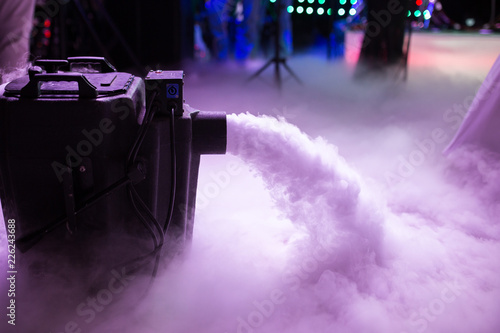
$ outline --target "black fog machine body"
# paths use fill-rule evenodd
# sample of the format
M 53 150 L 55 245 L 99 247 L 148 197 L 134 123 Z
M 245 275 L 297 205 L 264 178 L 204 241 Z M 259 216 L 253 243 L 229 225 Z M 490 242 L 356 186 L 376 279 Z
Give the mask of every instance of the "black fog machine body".
M 192 238 L 197 181 L 201 154 L 224 154 L 226 149 L 226 117 L 224 112 L 193 111 L 183 110 L 183 71 L 150 71 L 145 79 L 123 72 L 119 72 L 102 57 L 73 57 L 66 60 L 37 60 L 27 75 L 7 84 L 0 102 L 0 195 L 5 221 L 15 220 L 16 247 L 20 256 L 24 258 L 26 275 L 52 272 L 52 267 L 65 265 L 70 270 L 78 270 L 80 280 L 90 279 L 120 267 L 128 272 L 156 273 L 160 256 L 173 256 L 182 251 Z

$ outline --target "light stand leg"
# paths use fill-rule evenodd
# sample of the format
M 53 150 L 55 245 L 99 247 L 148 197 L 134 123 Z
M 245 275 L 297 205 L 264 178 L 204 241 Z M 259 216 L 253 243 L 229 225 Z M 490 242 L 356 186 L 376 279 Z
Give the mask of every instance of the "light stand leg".
M 281 57 L 281 19 L 282 5 L 281 0 L 277 0 L 276 4 L 276 8 L 277 12 L 275 24 L 275 53 L 274 57 L 267 62 L 267 63 L 251 76 L 249 78 L 247 81 L 248 83 L 257 77 L 266 69 L 273 64 L 275 65 L 275 82 L 280 90 L 282 86 L 282 80 L 280 68 L 282 64 L 285 68 L 298 83 L 302 85 L 302 82 L 286 63 L 286 58 Z

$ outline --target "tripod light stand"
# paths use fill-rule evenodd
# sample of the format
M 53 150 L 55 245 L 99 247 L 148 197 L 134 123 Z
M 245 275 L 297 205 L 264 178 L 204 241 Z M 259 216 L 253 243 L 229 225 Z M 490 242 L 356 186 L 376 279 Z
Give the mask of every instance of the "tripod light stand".
M 286 58 L 281 55 L 281 45 L 280 41 L 281 33 L 281 18 L 283 7 L 281 0 L 277 0 L 275 4 L 276 10 L 276 19 L 274 23 L 275 31 L 275 40 L 274 38 L 275 46 L 275 53 L 273 58 L 272 58 L 263 66 L 250 77 L 247 81 L 248 82 L 256 78 L 265 70 L 270 66 L 274 64 L 275 72 L 275 82 L 280 90 L 282 86 L 282 80 L 280 66 L 281 65 L 286 69 L 294 79 L 301 84 L 303 83 L 287 64 Z

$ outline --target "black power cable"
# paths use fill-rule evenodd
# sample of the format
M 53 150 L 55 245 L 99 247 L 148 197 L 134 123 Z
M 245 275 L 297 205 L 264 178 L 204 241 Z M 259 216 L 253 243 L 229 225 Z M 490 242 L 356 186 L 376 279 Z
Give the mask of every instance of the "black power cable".
M 143 224 L 144 226 L 151 235 L 153 242 L 154 247 L 155 249 L 158 245 L 158 241 L 157 236 L 153 229 L 151 225 L 139 210 L 135 201 L 135 200 L 139 199 L 140 201 L 140 198 L 134 198 L 134 194 L 131 188 L 133 188 L 131 185 L 128 191 L 128 192 L 129 199 L 136 214 L 136 215 Z
M 175 202 L 176 190 L 176 152 L 174 110 L 172 107 L 170 114 L 170 131 L 171 153 L 171 187 L 169 205 L 165 222 L 163 229 L 141 198 L 131 183 L 129 186 L 129 197 L 132 203 L 137 216 L 143 223 L 152 235 L 154 246 L 153 251 L 142 257 L 134 259 L 132 262 L 137 262 L 155 255 L 155 263 L 152 274 L 153 279 L 156 275 L 158 270 L 161 253 L 161 250 L 165 242 L 165 237 L 168 231 L 172 219 Z M 158 92 L 154 91 L 152 96 L 151 103 L 148 107 L 142 124 L 137 137 L 128 155 L 127 162 L 128 166 L 134 165 L 138 154 L 151 123 L 155 113 L 152 107 Z M 152 226 L 156 229 L 160 236 L 160 242 L 153 234 Z M 141 213 L 137 205 L 136 200 L 140 207 L 145 213 L 146 217 Z M 150 261 L 143 264 L 148 265 Z
M 131 186 L 130 187 L 131 200 L 137 200 L 140 206 L 144 211 L 146 214 L 148 219 L 152 222 L 153 222 L 153 225 L 158 233 L 160 238 L 156 243 L 155 248 L 164 242 L 164 235 L 161 226 L 151 212 L 139 195 L 136 190 L 135 187 Z M 155 240 L 156 238 L 156 233 L 155 235 Z M 153 230 L 150 231 L 154 232 Z
M 160 252 L 164 242 L 164 234 L 162 228 L 158 222 L 137 192 L 133 184 L 129 184 L 128 189 L 129 198 L 135 211 L 136 215 L 150 233 L 153 241 L 153 251 L 147 254 L 143 257 L 147 258 L 151 255 L 156 254 L 155 263 L 152 274 L 153 279 L 154 278 L 158 269 L 159 264 Z M 157 92 L 153 91 L 151 98 L 151 103 L 147 109 L 142 123 L 138 131 L 138 134 L 127 157 L 126 168 L 129 168 L 135 164 L 137 157 L 155 114 L 153 107 Z M 131 261 L 131 262 L 142 261 L 143 258 L 137 258 Z M 159 240 L 153 229 L 154 227 L 159 235 Z M 138 204 L 146 216 L 144 216 L 141 212 L 137 204 Z M 149 264 L 149 261 L 142 264 L 145 265 Z M 124 265 L 125 266 L 129 265 L 130 262 Z
M 176 150 L 174 118 L 174 108 L 171 108 L 171 121 L 170 125 L 171 147 L 171 189 L 169 206 L 168 213 L 163 230 L 165 235 L 168 233 L 169 226 L 172 219 L 176 193 Z
M 135 161 L 139 150 L 142 144 L 148 129 L 155 113 L 152 109 L 157 93 L 155 90 L 152 94 L 151 103 L 146 110 L 144 118 L 142 123 L 138 131 L 138 134 L 135 140 L 127 157 L 127 163 L 126 167 L 129 168 Z

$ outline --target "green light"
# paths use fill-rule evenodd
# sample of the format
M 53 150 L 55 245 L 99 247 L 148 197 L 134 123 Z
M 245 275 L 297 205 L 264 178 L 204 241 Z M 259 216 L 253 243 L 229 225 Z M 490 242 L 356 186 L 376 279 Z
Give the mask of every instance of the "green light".
M 292 12 L 293 14 L 294 8 L 294 7 L 290 5 L 290 6 L 287 7 L 287 12 L 291 14 Z
M 411 15 L 411 11 L 408 11 L 407 17 L 410 17 Z M 299 0 L 299 1 L 300 1 L 301 0 Z
M 311 4 L 314 3 L 314 0 L 309 0 L 307 1 Z
M 325 0 L 318 0 L 318 3 L 321 5 L 325 3 Z
M 357 2 L 357 0 L 352 0 L 350 1 L 352 5 L 355 5 Z
M 320 8 L 317 9 L 317 14 L 319 15 L 323 15 L 324 13 L 324 9 L 320 7 Z
M 314 11 L 312 7 L 309 7 L 306 9 L 306 13 L 310 15 L 310 14 L 314 13 L 312 12 Z
M 298 0 L 299 3 L 302 3 L 306 0 Z
M 271 3 L 275 3 L 277 1 L 275 0 L 270 0 Z
M 327 14 L 330 15 L 331 15 L 331 9 L 330 7 L 327 11 Z
M 422 14 L 420 10 L 416 10 L 414 13 L 414 16 L 418 18 L 418 16 L 419 18 Z
M 345 5 L 347 1 L 348 0 L 341 0 L 338 2 L 342 5 Z
M 341 8 L 338 10 L 338 15 L 341 16 L 345 15 L 346 12 L 345 9 Z
M 304 8 L 302 6 L 298 6 L 297 9 L 296 8 L 298 14 L 302 14 L 304 12 Z
M 431 14 L 429 10 L 425 10 L 423 13 L 424 17 L 425 20 L 429 20 L 431 18 Z
M 352 16 L 356 15 L 356 9 L 352 8 L 349 10 L 349 14 Z

